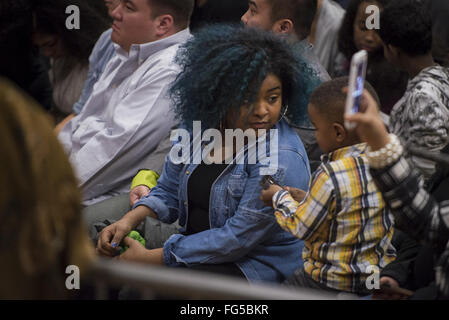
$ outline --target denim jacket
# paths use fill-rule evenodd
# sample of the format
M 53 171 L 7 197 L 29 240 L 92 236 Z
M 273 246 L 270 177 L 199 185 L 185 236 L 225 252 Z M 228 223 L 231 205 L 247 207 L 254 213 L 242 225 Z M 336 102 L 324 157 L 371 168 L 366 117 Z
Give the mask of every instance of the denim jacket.
M 198 164 L 174 164 L 168 155 L 161 176 L 149 195 L 136 203 L 134 207 L 144 205 L 154 210 L 160 220 L 166 223 L 172 223 L 179 219 L 179 224 L 183 227 L 180 234 L 173 235 L 164 243 L 163 258 L 166 265 L 174 267 L 181 265 L 214 264 L 234 262 L 250 281 L 268 281 L 281 282 L 291 275 L 298 268 L 302 266 L 302 253 L 303 243 L 292 235 L 282 230 L 274 217 L 273 208 L 265 206 L 260 199 L 261 191 L 260 181 L 262 177 L 259 169 L 265 165 L 260 162 L 253 164 L 230 164 L 214 182 L 211 189 L 209 213 L 210 229 L 196 234 L 186 236 L 182 234 L 187 224 L 188 214 L 188 181 Z M 276 174 L 271 175 L 282 185 L 286 185 L 308 190 L 310 174 L 309 162 L 301 140 L 291 127 L 283 119 L 273 128 L 278 130 L 278 162 Z

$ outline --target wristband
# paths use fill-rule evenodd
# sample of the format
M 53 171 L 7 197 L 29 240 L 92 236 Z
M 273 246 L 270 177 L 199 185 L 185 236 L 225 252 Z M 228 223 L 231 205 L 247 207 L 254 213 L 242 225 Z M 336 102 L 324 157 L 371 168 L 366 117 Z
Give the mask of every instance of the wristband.
M 399 140 L 397 136 L 393 134 L 389 134 L 390 141 L 387 145 L 380 149 L 375 151 L 371 151 L 371 148 L 368 146 L 366 150 L 366 155 L 369 161 L 370 166 L 377 169 L 381 168 L 386 167 L 397 161 L 403 154 L 404 149 Z
M 159 176 L 155 171 L 151 170 L 140 170 L 134 178 L 133 177 L 132 183 L 130 189 L 131 190 L 137 186 L 142 185 L 144 185 L 151 189 L 155 187 L 159 178 Z

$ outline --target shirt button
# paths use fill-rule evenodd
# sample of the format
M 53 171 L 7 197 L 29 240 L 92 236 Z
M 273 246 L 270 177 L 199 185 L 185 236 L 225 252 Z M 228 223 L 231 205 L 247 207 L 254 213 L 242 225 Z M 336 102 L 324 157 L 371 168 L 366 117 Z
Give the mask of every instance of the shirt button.
M 186 172 L 186 175 L 190 175 L 188 174 L 190 173 L 188 169 Z
M 187 206 L 187 201 L 185 201 L 184 204 L 184 206 Z

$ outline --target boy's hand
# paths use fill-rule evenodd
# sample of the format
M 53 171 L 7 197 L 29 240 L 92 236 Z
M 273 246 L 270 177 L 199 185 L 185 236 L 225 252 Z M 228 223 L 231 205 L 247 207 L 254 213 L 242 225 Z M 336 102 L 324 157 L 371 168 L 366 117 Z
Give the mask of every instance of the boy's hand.
M 273 206 L 272 199 L 273 195 L 278 191 L 283 189 L 280 186 L 276 185 L 272 185 L 267 189 L 266 190 L 262 189 L 260 199 L 263 201 L 266 206 L 270 206 L 271 207 Z
M 289 187 L 284 187 L 285 190 L 289 192 L 294 199 L 295 201 L 300 202 L 304 199 L 307 194 L 305 191 L 297 188 Z

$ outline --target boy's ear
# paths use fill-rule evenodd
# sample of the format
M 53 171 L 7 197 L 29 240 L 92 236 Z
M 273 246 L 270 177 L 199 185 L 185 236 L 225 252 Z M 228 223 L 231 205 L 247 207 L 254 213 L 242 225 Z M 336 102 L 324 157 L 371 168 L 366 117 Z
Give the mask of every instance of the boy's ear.
M 334 122 L 332 125 L 333 128 L 335 133 L 335 138 L 338 143 L 342 143 L 346 138 L 347 134 L 347 132 L 344 126 L 341 124 L 337 122 Z
M 283 34 L 287 35 L 295 33 L 294 32 L 294 26 L 293 22 L 289 19 L 282 19 L 277 21 L 273 24 L 272 31 L 276 34 Z

